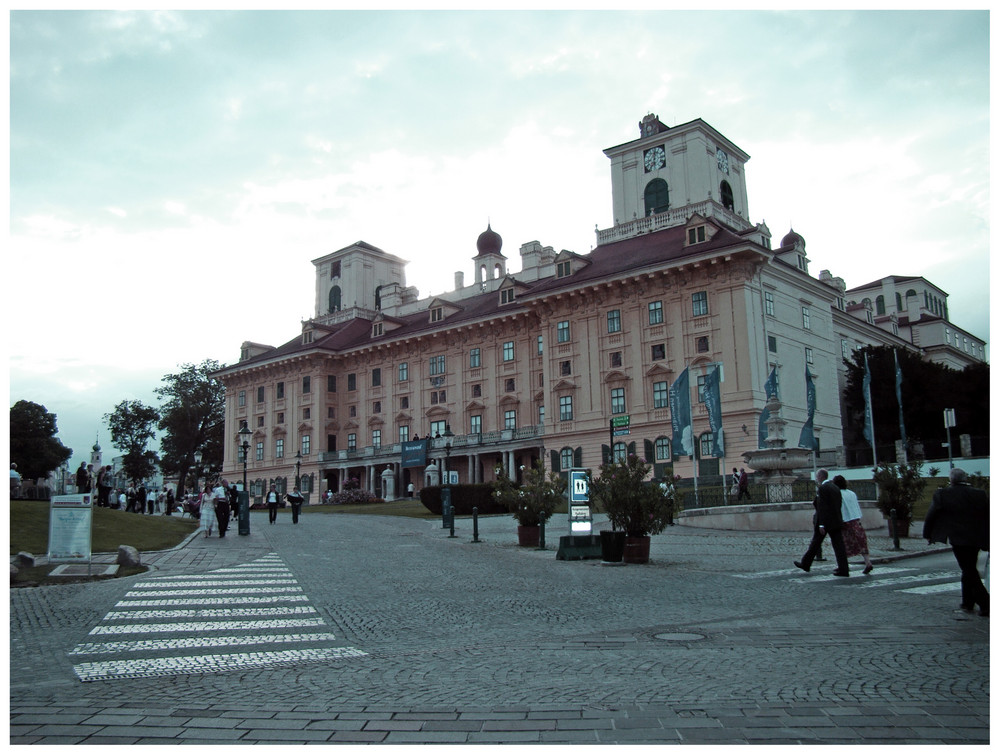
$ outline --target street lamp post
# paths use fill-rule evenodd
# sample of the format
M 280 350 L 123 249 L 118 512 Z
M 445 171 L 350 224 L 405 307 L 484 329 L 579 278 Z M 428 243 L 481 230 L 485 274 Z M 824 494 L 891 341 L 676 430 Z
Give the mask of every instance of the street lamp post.
M 299 490 L 300 484 L 300 470 L 301 462 L 302 458 L 301 451 L 297 451 L 295 458 L 296 462 L 295 488 Z
M 445 430 L 443 434 L 445 441 L 445 464 L 444 468 L 441 494 L 442 500 L 443 528 L 450 528 L 450 537 L 454 537 L 454 511 L 451 500 L 450 479 L 449 461 L 452 448 L 452 439 L 454 436 L 450 429 L 450 425 L 446 424 Z
M 248 428 L 246 420 L 243 420 L 239 431 L 240 441 L 239 447 L 242 451 L 243 469 L 243 489 L 239 498 L 239 535 L 250 535 L 249 518 L 249 495 L 247 477 L 247 470 L 248 454 L 250 447 L 249 438 L 252 433 Z
M 200 480 L 199 476 L 203 457 L 202 451 L 198 450 L 194 452 L 194 463 L 195 479 L 196 483 L 195 488 L 196 488 L 195 492 L 200 494 Z

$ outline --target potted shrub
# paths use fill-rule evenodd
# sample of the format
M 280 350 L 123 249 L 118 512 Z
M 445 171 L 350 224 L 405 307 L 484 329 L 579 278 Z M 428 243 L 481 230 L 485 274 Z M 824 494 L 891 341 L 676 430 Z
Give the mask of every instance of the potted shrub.
M 614 530 L 625 532 L 624 562 L 629 563 L 646 563 L 648 559 L 650 536 L 662 532 L 669 523 L 672 512 L 672 502 L 663 496 L 657 484 L 647 479 L 652 467 L 639 457 L 631 455 L 621 461 L 601 465 L 599 477 L 591 481 L 590 494 L 597 507 L 606 514 Z
M 881 463 L 873 472 L 873 478 L 878 487 L 878 496 L 877 503 L 880 510 L 889 522 L 893 532 L 900 537 L 908 537 L 910 524 L 913 518 L 913 507 L 926 485 L 926 481 L 921 477 L 922 463 L 917 461 L 904 464 Z
M 519 545 L 529 547 L 538 547 L 540 540 L 540 526 L 549 519 L 556 508 L 564 499 L 566 483 L 564 478 L 553 472 L 546 473 L 544 464 L 540 459 L 532 468 L 520 467 L 523 480 L 521 486 L 511 480 L 504 469 L 498 465 L 495 470 L 496 478 L 493 495 L 494 499 L 504 505 L 518 523 L 518 535 Z

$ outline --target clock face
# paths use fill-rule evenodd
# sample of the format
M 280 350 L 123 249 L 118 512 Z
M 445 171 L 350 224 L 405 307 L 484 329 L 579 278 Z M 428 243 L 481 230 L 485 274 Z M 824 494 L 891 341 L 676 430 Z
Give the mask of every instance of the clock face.
M 723 171 L 724 173 L 729 174 L 729 159 L 727 153 L 720 148 L 717 151 L 717 161 L 719 170 Z
M 646 172 L 651 172 L 662 168 L 665 164 L 665 151 L 663 146 L 659 146 L 649 149 L 644 152 L 644 164 Z

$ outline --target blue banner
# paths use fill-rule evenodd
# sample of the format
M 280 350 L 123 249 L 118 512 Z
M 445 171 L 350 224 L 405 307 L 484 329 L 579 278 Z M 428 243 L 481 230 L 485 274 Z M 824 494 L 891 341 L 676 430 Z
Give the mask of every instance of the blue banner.
M 673 455 L 678 456 L 690 456 L 694 454 L 694 450 L 688 368 L 685 369 L 669 388 L 669 397 L 671 413 Z
M 906 436 L 903 412 L 903 408 L 901 388 L 902 384 L 902 373 L 898 361 L 897 353 L 894 348 L 896 393 L 899 410 L 899 417 L 900 437 L 905 450 L 906 444 Z
M 774 366 L 764 384 L 765 398 L 765 406 L 760 416 L 758 426 L 758 448 L 765 448 L 768 431 L 766 423 L 770 416 L 770 412 L 766 405 L 767 401 L 773 396 L 777 396 L 778 391 L 776 368 Z
M 801 431 L 798 444 L 798 448 L 806 448 L 816 451 L 818 445 L 814 432 L 814 417 L 816 406 L 816 394 L 815 387 L 808 366 L 805 373 L 806 381 L 806 388 L 807 420 Z
M 427 454 L 429 439 L 425 438 L 420 440 L 406 441 L 401 444 L 401 467 L 405 468 L 419 466 L 423 467 L 427 465 Z
M 709 425 L 713 435 L 713 455 L 719 458 L 724 458 L 724 452 L 721 401 L 721 388 L 720 384 L 721 374 L 721 368 L 717 365 L 713 371 L 704 378 L 704 400 L 708 414 Z
M 863 430 L 863 436 L 867 442 L 874 447 L 873 422 L 870 387 L 871 379 L 868 362 L 867 353 L 865 355 L 865 365 L 863 381 L 863 395 L 865 407 L 865 412 Z

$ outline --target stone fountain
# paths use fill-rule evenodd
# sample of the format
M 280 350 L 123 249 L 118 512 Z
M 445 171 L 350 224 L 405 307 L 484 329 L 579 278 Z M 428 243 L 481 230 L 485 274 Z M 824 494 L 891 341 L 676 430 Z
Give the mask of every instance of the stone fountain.
M 780 415 L 781 403 L 776 395 L 772 395 L 766 405 L 770 416 L 765 422 L 768 432 L 764 448 L 742 453 L 747 465 L 757 473 L 756 480 L 765 483 L 768 503 L 781 503 L 793 501 L 792 483 L 801 476 L 795 471 L 809 467 L 811 450 L 799 448 L 785 448 L 784 428 L 787 423 Z

